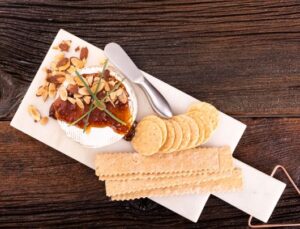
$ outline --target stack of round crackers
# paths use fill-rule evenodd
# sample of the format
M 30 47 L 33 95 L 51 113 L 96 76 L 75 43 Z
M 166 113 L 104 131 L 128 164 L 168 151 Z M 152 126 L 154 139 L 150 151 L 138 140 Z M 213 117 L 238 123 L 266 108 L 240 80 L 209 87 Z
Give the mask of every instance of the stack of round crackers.
M 174 116 L 170 119 L 163 119 L 154 115 L 146 116 L 137 126 L 135 136 L 132 141 L 132 144 L 135 150 L 140 153 L 147 156 L 157 153 L 169 153 L 179 151 L 196 147 L 207 142 L 218 125 L 219 121 L 219 111 L 211 104 L 203 102 L 199 102 L 191 105 L 185 114 Z

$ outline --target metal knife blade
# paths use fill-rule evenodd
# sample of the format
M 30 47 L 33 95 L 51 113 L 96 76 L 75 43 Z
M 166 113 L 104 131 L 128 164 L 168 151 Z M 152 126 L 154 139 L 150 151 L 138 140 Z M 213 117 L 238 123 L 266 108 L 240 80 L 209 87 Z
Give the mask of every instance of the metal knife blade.
M 129 79 L 133 82 L 137 84 L 142 88 L 146 95 L 154 111 L 164 118 L 168 118 L 172 117 L 172 112 L 170 106 L 167 101 L 159 91 L 144 77 L 142 73 L 137 67 L 121 46 L 115 43 L 110 43 L 105 46 L 104 50 L 105 54 L 111 63 L 116 67 Z

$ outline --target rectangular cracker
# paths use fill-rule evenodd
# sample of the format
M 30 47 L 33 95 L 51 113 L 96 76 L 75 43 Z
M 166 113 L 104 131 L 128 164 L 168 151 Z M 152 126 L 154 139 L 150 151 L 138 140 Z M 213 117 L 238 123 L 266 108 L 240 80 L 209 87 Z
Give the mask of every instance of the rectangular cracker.
M 232 171 L 228 170 L 230 171 L 224 172 L 212 173 L 186 176 L 178 177 L 164 178 L 147 180 L 141 179 L 135 180 L 117 181 L 113 181 L 109 180 L 105 182 L 106 192 L 106 196 L 112 196 L 138 192 L 147 190 L 156 189 L 166 188 L 170 187 L 186 185 L 193 185 L 200 184 L 206 181 L 213 180 L 217 180 L 223 178 L 228 177 L 232 175 Z
M 220 147 L 218 148 L 198 148 L 190 149 L 169 154 L 157 154 L 147 157 L 141 155 L 137 153 L 99 153 L 96 157 L 95 167 L 97 176 L 108 176 L 127 174 L 140 174 L 163 173 L 169 173 L 187 171 L 195 171 L 204 170 L 212 172 L 219 170 L 219 152 L 230 152 L 230 147 Z
M 195 171 L 189 172 L 183 172 L 165 173 L 161 173 L 141 174 L 142 173 L 134 174 L 127 174 L 112 176 L 106 176 L 108 175 L 101 176 L 100 175 L 99 180 L 104 181 L 119 181 L 136 180 L 140 179 L 147 180 L 156 179 L 177 177 L 181 177 L 195 175 L 207 174 L 209 172 L 205 171 Z
M 233 174 L 229 177 L 224 178 L 217 180 L 212 180 L 204 182 L 200 184 L 192 185 L 186 185 L 164 188 L 147 190 L 128 194 L 115 195 L 110 198 L 113 200 L 129 200 L 148 197 L 159 196 L 169 196 L 189 194 L 195 194 L 215 192 L 234 191 L 242 190 L 243 182 L 241 170 L 235 170 Z

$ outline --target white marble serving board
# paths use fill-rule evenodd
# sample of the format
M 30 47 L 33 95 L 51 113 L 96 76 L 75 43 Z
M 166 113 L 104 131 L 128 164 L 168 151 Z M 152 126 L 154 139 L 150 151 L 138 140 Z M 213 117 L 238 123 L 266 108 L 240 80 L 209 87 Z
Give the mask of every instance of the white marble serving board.
M 91 66 L 98 65 L 100 60 L 104 57 L 103 51 L 96 47 L 61 29 L 56 37 L 29 88 L 11 123 L 12 126 L 76 160 L 91 168 L 94 168 L 94 161 L 96 153 L 105 152 L 128 151 L 133 150 L 129 142 L 122 140 L 112 145 L 98 149 L 87 148 L 69 139 L 61 129 L 56 121 L 52 119 L 46 126 L 42 126 L 33 122 L 31 117 L 27 113 L 27 106 L 31 104 L 35 105 L 41 111 L 42 115 L 47 115 L 51 101 L 43 103 L 41 99 L 35 96 L 36 89 L 42 84 L 45 74 L 41 68 L 48 66 L 52 59 L 58 52 L 51 48 L 63 40 L 73 40 L 71 50 L 78 46 L 87 46 L 89 50 L 89 56 L 87 66 Z M 232 205 L 249 214 L 265 222 L 267 221 L 273 210 L 285 187 L 285 184 L 237 160 L 236 165 L 242 169 L 244 174 L 245 186 L 242 192 L 226 193 L 219 193 L 215 195 Z M 188 195 L 164 197 L 156 197 L 151 199 L 171 210 L 194 222 L 197 221 L 209 197 L 209 193 L 200 195 Z M 233 152 L 236 147 L 246 127 L 244 124 L 221 112 L 221 119 L 220 124 L 212 137 L 206 145 L 213 146 L 218 146 L 229 145 Z M 169 102 L 175 114 L 184 113 L 191 102 L 197 101 L 196 99 L 175 88 L 144 72 L 143 73 L 166 98 Z M 138 87 L 134 87 L 138 98 L 138 119 L 153 112 L 144 94 Z

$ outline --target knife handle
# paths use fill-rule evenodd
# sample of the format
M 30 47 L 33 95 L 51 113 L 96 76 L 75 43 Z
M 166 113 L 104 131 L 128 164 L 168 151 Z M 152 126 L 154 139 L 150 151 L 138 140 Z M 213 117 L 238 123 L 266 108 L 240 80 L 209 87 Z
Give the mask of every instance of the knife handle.
M 150 104 L 154 111 L 164 118 L 171 118 L 173 115 L 169 104 L 162 94 L 144 77 L 144 80 L 138 83 L 145 93 Z

